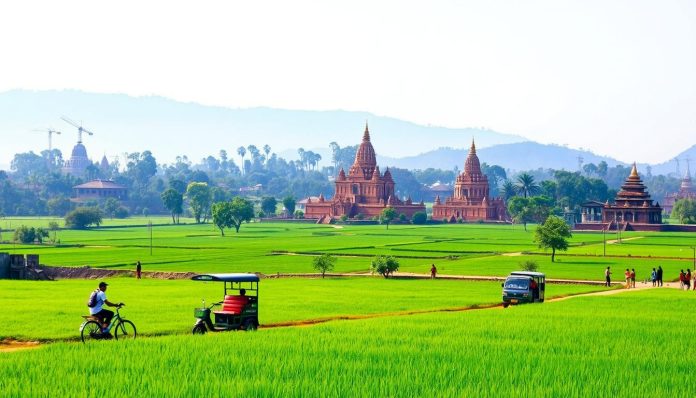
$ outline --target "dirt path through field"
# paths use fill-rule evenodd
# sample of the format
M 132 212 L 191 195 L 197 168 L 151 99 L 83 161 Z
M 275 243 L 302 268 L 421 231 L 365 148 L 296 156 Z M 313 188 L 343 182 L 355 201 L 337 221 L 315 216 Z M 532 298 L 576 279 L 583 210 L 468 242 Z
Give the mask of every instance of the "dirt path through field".
M 10 352 L 20 350 L 31 349 L 40 347 L 40 343 L 37 341 L 19 341 L 11 339 L 6 339 L 4 340 L 0 340 L 0 353 L 5 352 Z
M 459 312 L 490 309 L 503 309 L 502 303 L 490 303 L 461 307 L 455 307 L 435 309 L 402 311 L 357 315 L 344 315 L 304 320 L 279 322 L 260 325 L 260 329 L 267 329 L 285 327 L 304 327 L 334 321 L 343 321 L 402 316 L 406 316 L 431 313 L 454 312 Z M 578 293 L 560 297 L 550 298 L 545 302 L 556 302 L 579 297 L 598 296 L 603 296 L 649 289 L 656 289 L 650 284 L 638 283 L 635 288 L 627 289 L 623 288 L 584 293 Z M 0 340 L 0 354 L 14 351 L 38 348 L 50 342 L 26 341 L 19 341 L 11 338 L 9 339 Z M 669 282 L 664 284 L 664 288 L 676 289 L 679 285 L 674 282 Z M 579 280 L 575 283 L 583 283 L 588 282 Z M 162 336 L 161 334 L 156 337 Z

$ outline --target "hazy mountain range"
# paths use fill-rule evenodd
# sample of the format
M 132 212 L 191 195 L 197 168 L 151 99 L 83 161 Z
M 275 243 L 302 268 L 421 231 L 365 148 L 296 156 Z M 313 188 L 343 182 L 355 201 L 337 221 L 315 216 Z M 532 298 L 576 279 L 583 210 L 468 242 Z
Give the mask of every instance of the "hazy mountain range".
M 380 166 L 393 166 L 412 169 L 430 167 L 448 169 L 462 166 L 472 139 L 475 139 L 481 161 L 515 170 L 546 168 L 578 170 L 578 156 L 586 163 L 604 160 L 611 166 L 621 162 L 586 151 L 532 142 L 520 136 L 478 128 L 455 129 L 433 126 L 425 126 L 365 112 L 288 110 L 265 108 L 235 109 L 180 102 L 156 96 L 136 97 L 120 94 L 99 94 L 76 91 L 37 91 L 15 90 L 0 94 L 0 169 L 7 169 L 14 154 L 33 150 L 36 154 L 47 147 L 47 133 L 32 132 L 33 129 L 53 127 L 63 132 L 60 136 L 54 135 L 53 146 L 61 150 L 67 159 L 77 139 L 77 130 L 60 119 L 64 115 L 81 123 L 95 135 L 83 137 L 89 156 L 96 160 L 105 155 L 110 159 L 126 152 L 139 152 L 150 149 L 160 163 L 170 163 L 179 155 L 186 155 L 195 162 L 208 155 L 217 156 L 221 148 L 227 150 L 228 156 L 239 162 L 237 147 L 253 144 L 260 148 L 267 144 L 282 157 L 297 159 L 297 148 L 302 147 L 322 154 L 324 164 L 330 164 L 329 142 L 335 141 L 341 146 L 354 145 L 360 142 L 367 120 Z M 653 174 L 674 172 L 676 168 L 674 161 L 652 166 Z M 696 159 L 696 145 L 677 157 Z

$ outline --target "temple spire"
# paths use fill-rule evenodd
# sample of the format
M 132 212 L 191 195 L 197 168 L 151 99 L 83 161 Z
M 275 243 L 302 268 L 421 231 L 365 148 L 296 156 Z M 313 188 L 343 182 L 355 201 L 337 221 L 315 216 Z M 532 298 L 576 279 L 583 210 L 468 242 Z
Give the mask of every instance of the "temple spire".
M 368 122 L 366 121 L 365 131 L 364 132 L 363 141 L 370 141 L 370 135 L 369 133 Z
M 472 138 L 472 143 L 470 149 L 470 153 L 475 154 L 476 154 L 476 150 L 474 138 Z
M 630 175 L 630 177 L 638 177 L 637 166 L 636 167 L 636 162 L 634 162 L 633 165 Z

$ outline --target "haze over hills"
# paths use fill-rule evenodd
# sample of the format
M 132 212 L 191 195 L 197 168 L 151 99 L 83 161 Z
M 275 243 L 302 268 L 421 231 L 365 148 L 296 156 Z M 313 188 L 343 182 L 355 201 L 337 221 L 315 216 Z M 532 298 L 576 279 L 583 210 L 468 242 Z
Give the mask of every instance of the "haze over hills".
M 330 142 L 335 141 L 342 146 L 359 144 L 367 120 L 369 123 L 373 142 L 382 154 L 395 157 L 414 155 L 425 150 L 445 146 L 465 147 L 474 135 L 482 147 L 496 144 L 526 141 L 523 137 L 474 128 L 456 129 L 421 125 L 365 112 L 335 111 L 308 111 L 262 108 L 235 109 L 180 102 L 160 97 L 133 97 L 121 94 L 98 94 L 75 91 L 35 91 L 15 90 L 0 94 L 0 133 L 9 138 L 0 150 L 0 163 L 7 163 L 15 153 L 32 150 L 37 153 L 47 147 L 47 139 L 31 133 L 32 129 L 51 126 L 64 132 L 61 136 L 54 137 L 54 146 L 68 156 L 76 140 L 76 129 L 59 119 L 63 115 L 84 123 L 84 127 L 94 132 L 95 136 L 83 137 L 90 157 L 100 158 L 105 152 L 108 158 L 126 152 L 140 152 L 149 148 L 160 162 L 170 162 L 180 155 L 186 155 L 195 162 L 224 148 L 233 157 L 238 147 L 253 144 L 259 147 L 269 143 L 275 153 L 300 148 L 329 147 Z
M 54 136 L 53 146 L 61 150 L 64 158 L 68 158 L 77 138 L 76 129 L 61 120 L 62 114 L 81 122 L 96 135 L 83 137 L 90 158 L 98 161 L 104 154 L 110 159 L 126 152 L 138 152 L 149 149 L 160 163 L 171 163 L 177 156 L 185 155 L 195 162 L 208 155 L 218 155 L 220 149 L 227 150 L 228 156 L 238 162 L 237 147 L 253 144 L 260 147 L 268 143 L 274 152 L 287 159 L 297 159 L 297 148 L 301 147 L 322 154 L 324 166 L 330 164 L 329 142 L 336 141 L 341 147 L 360 143 L 365 122 L 369 122 L 371 138 L 377 152 L 380 165 L 413 169 L 462 167 L 471 142 L 474 137 L 481 161 L 513 170 L 545 168 L 577 170 L 579 155 L 585 163 L 605 161 L 611 166 L 622 163 L 612 158 L 596 155 L 589 151 L 532 142 L 522 137 L 478 128 L 453 129 L 434 126 L 424 126 L 388 117 L 377 116 L 367 112 L 335 111 L 313 111 L 260 108 L 236 109 L 180 102 L 160 97 L 134 97 L 122 94 L 100 94 L 75 91 L 36 91 L 15 90 L 0 93 L 0 135 L 4 142 L 0 149 L 0 169 L 7 169 L 14 154 L 29 151 L 39 152 L 47 147 L 47 136 L 31 129 L 52 127 L 62 131 L 61 136 Z M 652 166 L 652 174 L 675 173 L 676 164 L 671 161 Z M 696 159 L 696 145 L 676 157 Z M 682 173 L 686 166 L 682 161 Z

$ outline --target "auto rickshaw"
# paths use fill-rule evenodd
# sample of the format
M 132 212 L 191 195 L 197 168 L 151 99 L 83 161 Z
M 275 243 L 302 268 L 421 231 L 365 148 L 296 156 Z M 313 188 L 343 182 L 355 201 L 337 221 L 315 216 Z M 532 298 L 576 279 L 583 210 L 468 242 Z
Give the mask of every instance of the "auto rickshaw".
M 545 274 L 537 272 L 520 271 L 516 271 L 511 273 L 501 285 L 503 289 L 502 293 L 503 307 L 507 307 L 511 304 L 532 303 L 536 302 L 540 303 L 544 302 L 545 290 Z
M 209 331 L 215 332 L 235 330 L 245 330 L 250 331 L 258 329 L 258 306 L 259 278 L 256 274 L 231 273 L 227 274 L 207 274 L 197 275 L 191 278 L 195 281 L 214 282 L 222 282 L 224 290 L 223 295 L 223 300 L 206 307 L 204 299 L 201 308 L 195 308 L 194 315 L 197 320 L 192 330 L 192 334 L 203 334 Z M 212 311 L 215 306 L 222 306 L 218 311 Z M 215 322 L 211 321 L 211 311 L 214 316 Z

